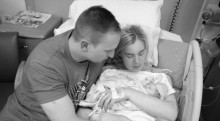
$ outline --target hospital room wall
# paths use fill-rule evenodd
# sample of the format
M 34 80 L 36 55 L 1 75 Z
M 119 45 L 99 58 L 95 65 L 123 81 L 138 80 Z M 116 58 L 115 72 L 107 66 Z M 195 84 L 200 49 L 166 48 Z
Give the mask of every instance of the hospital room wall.
M 26 9 L 25 4 L 25 0 L 0 0 L 0 15 L 2 14 L 6 14 L 13 15 L 15 14 L 19 11 L 24 10 Z M 16 5 L 12 7 L 11 7 L 12 5 Z
M 70 4 L 75 0 L 27 0 L 25 1 L 29 1 L 31 7 L 36 11 L 47 13 L 53 14 L 59 16 L 63 18 L 63 20 L 66 20 L 68 17 L 69 8 Z
M 185 42 L 190 42 L 192 38 L 193 32 L 196 26 L 196 23 L 198 19 L 199 15 L 200 12 L 202 7 L 205 0 L 182 0 L 182 1 L 177 14 L 176 20 L 175 20 L 173 32 L 180 35 Z

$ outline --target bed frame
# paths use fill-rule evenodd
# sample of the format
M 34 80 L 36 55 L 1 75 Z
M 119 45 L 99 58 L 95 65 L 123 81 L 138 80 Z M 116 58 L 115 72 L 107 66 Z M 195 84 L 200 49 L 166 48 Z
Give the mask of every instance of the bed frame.
M 187 64 L 185 65 L 190 65 L 185 67 L 184 77 L 187 77 L 183 79 L 183 84 L 182 88 L 180 92 L 180 95 L 178 103 L 179 107 L 179 114 L 177 120 L 178 121 L 199 121 L 200 117 L 201 104 L 202 100 L 203 84 L 203 71 L 201 55 L 200 47 L 197 41 L 196 40 L 192 40 L 187 44 L 189 44 L 189 48 L 187 57 Z M 162 5 L 161 12 L 161 28 L 168 31 L 169 28 L 172 20 L 173 14 L 175 7 L 175 5 L 177 5 L 178 0 L 164 0 L 163 7 Z
M 186 77 L 183 81 L 183 85 L 182 89 L 180 93 L 180 99 L 178 103 L 179 107 L 179 115 L 177 121 L 199 121 L 200 116 L 201 104 L 202 100 L 203 82 L 203 69 L 202 64 L 201 53 L 199 45 L 197 41 L 193 40 L 189 43 L 192 49 L 192 54 L 188 56 L 189 62 L 189 67 L 186 66 L 185 70 L 186 70 L 184 75 L 186 75 Z

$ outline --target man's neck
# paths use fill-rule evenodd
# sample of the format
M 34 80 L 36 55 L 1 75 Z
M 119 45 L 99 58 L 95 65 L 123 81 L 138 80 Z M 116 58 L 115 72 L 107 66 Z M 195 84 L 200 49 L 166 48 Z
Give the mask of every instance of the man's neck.
M 77 62 L 86 62 L 87 60 L 87 59 L 82 52 L 81 50 L 80 52 L 80 44 L 79 46 L 80 42 L 77 42 L 73 40 L 75 38 L 71 37 L 69 39 L 69 45 L 70 53 L 74 61 L 75 60 Z

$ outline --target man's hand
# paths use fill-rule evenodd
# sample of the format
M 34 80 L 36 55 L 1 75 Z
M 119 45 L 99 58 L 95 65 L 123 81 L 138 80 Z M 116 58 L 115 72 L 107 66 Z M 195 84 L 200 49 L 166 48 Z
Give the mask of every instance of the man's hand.
M 103 95 L 99 98 L 101 98 L 98 105 L 99 105 L 100 108 L 105 110 L 106 112 L 108 108 L 109 109 L 112 107 L 110 105 L 115 102 L 113 101 L 112 97 L 112 93 L 109 91 L 107 91 L 101 94 Z
M 106 112 L 108 110 L 106 109 L 111 109 L 115 103 L 122 101 L 126 100 L 125 99 L 124 92 L 123 93 L 123 88 L 119 88 L 114 90 L 111 90 L 106 88 L 106 91 L 103 93 L 102 93 L 101 97 L 99 94 L 98 98 L 101 98 L 99 102 L 99 108 L 100 106 L 103 110 L 103 107 Z

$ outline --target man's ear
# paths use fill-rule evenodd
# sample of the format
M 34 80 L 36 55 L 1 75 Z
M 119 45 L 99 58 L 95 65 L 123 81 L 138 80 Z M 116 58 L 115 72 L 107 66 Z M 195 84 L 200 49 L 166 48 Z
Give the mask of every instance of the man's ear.
M 89 43 L 86 41 L 82 41 L 81 44 L 81 48 L 83 51 L 87 51 L 88 49 Z

